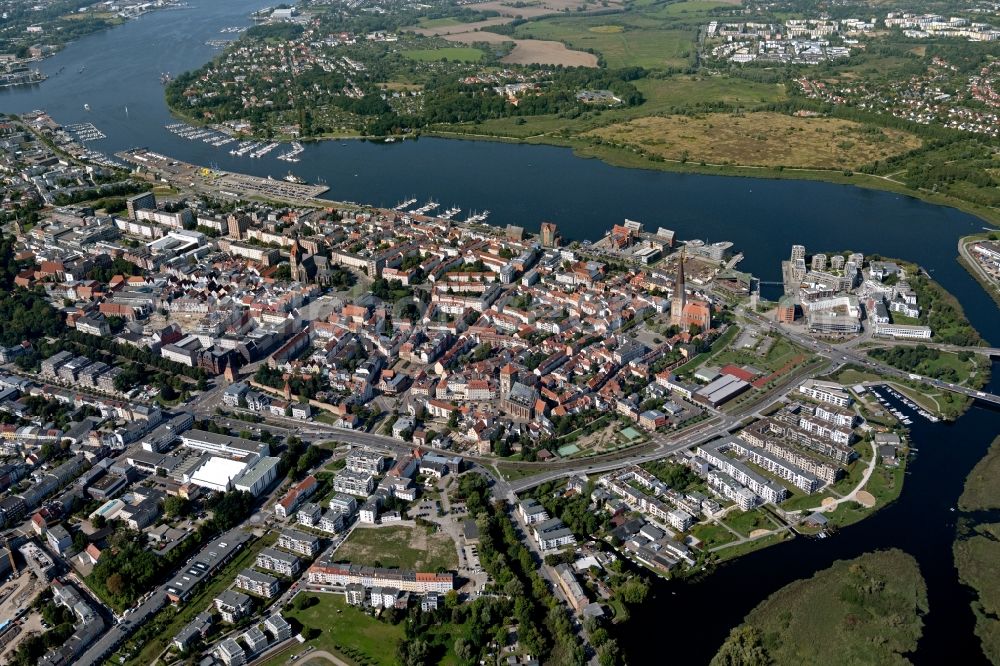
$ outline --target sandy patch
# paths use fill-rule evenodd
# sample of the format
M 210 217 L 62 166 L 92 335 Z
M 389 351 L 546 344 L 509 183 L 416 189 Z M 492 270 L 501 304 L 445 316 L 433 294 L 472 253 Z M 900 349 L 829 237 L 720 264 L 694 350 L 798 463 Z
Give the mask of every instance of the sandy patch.
M 569 49 L 561 42 L 537 40 L 517 40 L 515 48 L 501 62 L 513 64 L 539 64 L 573 66 L 597 68 L 598 63 L 597 55 Z
M 761 536 L 769 534 L 770 530 L 760 529 L 755 529 L 749 533 L 749 538 L 753 539 Z
M 861 490 L 856 493 L 855 498 L 858 503 L 867 508 L 871 508 L 875 506 L 876 500 L 874 496 L 867 491 Z
M 827 497 L 822 500 L 821 506 L 825 508 L 832 507 L 836 505 L 836 500 L 831 497 Z

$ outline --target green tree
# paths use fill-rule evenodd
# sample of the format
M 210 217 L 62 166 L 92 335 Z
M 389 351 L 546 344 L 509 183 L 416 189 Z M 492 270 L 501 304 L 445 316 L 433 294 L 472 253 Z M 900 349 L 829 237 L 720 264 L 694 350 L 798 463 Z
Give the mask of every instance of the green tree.
M 750 625 L 743 625 L 732 630 L 720 650 L 712 660 L 711 666 L 768 666 L 773 663 L 763 644 L 763 637 L 759 629 Z

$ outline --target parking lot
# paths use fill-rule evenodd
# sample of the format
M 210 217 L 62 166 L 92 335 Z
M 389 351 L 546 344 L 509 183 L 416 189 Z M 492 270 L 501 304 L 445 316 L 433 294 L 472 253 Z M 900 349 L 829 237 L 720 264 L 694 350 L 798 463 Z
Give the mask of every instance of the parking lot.
M 22 611 L 29 608 L 33 600 L 45 588 L 28 570 L 17 576 L 12 578 L 0 586 L 0 622 L 17 617 Z M 19 619 L 21 631 L 16 638 L 0 650 L 0 661 L 6 663 L 8 655 L 12 653 L 20 642 L 31 633 L 37 633 L 43 631 L 41 614 L 37 612 L 30 612 Z

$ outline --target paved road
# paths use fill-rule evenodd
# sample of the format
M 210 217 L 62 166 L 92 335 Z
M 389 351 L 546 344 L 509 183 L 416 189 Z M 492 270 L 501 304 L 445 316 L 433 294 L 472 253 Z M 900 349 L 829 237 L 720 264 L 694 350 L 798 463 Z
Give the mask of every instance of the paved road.
M 152 593 L 139 607 L 132 611 L 120 622 L 112 627 L 93 644 L 87 650 L 76 662 L 76 666 L 94 666 L 100 663 L 108 656 L 126 639 L 144 623 L 159 611 L 167 602 L 166 587 L 165 583 L 155 589 Z M 226 535 L 236 534 L 241 528 L 235 528 Z M 188 566 L 189 560 L 181 566 Z M 192 558 L 200 555 L 201 551 Z
M 806 348 L 811 349 L 821 355 L 843 363 L 852 363 L 870 370 L 883 376 L 919 381 L 940 389 L 960 394 L 996 405 L 1000 405 L 1000 396 L 973 389 L 949 382 L 925 377 L 913 378 L 910 373 L 873 360 L 864 353 L 850 349 L 845 345 L 833 345 L 814 339 L 808 335 L 790 330 L 788 326 L 778 324 L 754 313 L 744 312 L 745 316 L 756 321 L 760 325 L 786 337 Z M 978 348 L 967 347 L 955 348 L 961 350 L 974 351 Z

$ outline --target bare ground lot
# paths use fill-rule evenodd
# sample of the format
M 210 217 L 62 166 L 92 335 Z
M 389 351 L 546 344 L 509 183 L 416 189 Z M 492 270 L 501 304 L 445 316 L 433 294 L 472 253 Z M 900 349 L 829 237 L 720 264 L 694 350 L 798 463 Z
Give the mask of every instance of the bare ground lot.
M 414 26 L 406 29 L 425 36 L 443 36 L 473 33 L 487 27 L 506 24 L 511 22 L 511 18 L 498 17 L 476 22 L 453 25 L 445 25 L 427 28 Z M 484 32 L 485 39 L 471 39 L 468 41 L 493 41 L 488 36 L 501 37 L 501 39 L 495 41 L 507 41 L 496 33 Z
M 516 39 L 484 30 L 488 27 L 507 24 L 516 16 L 527 18 L 554 14 L 567 7 L 574 9 L 579 6 L 589 9 L 599 9 L 601 5 L 573 0 L 546 0 L 523 7 L 512 7 L 502 2 L 496 1 L 476 5 L 477 9 L 498 11 L 503 16 L 476 22 L 428 27 L 413 26 L 407 29 L 417 34 L 442 38 L 449 41 L 469 44 L 480 42 L 493 44 L 513 41 L 515 47 L 502 61 L 509 64 L 531 64 L 596 67 L 599 59 L 592 54 L 567 48 L 565 44 L 557 41 Z M 610 2 L 612 6 L 620 2 Z
M 514 49 L 502 59 L 502 62 L 512 64 L 540 64 L 572 66 L 596 68 L 598 64 L 598 57 L 594 54 L 568 49 L 562 42 L 535 40 L 516 40 Z
M 920 147 L 921 141 L 917 136 L 899 130 L 870 127 L 855 122 L 831 118 L 798 117 L 768 112 L 741 115 L 711 114 L 695 117 L 675 116 L 642 118 L 593 130 L 587 134 L 612 143 L 638 147 L 667 159 L 699 161 L 714 164 L 730 164 L 775 167 L 843 169 L 852 168 Z
M 403 525 L 393 525 L 378 527 L 358 527 L 337 551 L 337 560 L 372 566 L 377 562 L 382 566 L 421 571 L 434 571 L 439 568 L 456 570 L 458 563 L 454 543 L 449 535 L 443 532 L 429 533 L 425 527 Z
M 483 31 L 479 32 L 463 32 L 440 35 L 444 40 L 469 44 L 477 42 L 494 43 L 513 42 L 516 47 L 501 61 L 510 64 L 535 64 L 592 67 L 597 67 L 597 56 L 585 52 L 569 49 L 561 42 L 545 40 L 517 40 L 495 33 Z

